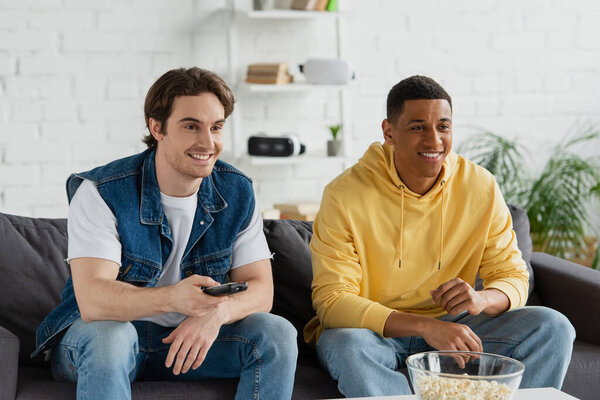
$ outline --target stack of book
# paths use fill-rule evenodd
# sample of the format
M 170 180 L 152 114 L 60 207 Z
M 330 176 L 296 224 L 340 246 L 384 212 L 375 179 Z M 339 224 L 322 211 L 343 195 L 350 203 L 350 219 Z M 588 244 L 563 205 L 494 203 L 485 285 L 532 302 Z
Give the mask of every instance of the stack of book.
M 330 2 L 330 0 L 293 0 L 290 7 L 291 9 L 302 10 L 324 11 L 328 9 L 328 5 Z
M 293 219 L 305 221 L 313 221 L 320 207 L 320 203 L 312 203 L 309 202 L 305 203 L 285 203 L 275 204 L 274 208 L 280 210 L 280 219 Z
M 293 82 L 293 76 L 288 73 L 288 64 L 284 62 L 282 63 L 264 63 L 250 64 L 248 67 L 246 82 L 256 84 L 285 84 Z

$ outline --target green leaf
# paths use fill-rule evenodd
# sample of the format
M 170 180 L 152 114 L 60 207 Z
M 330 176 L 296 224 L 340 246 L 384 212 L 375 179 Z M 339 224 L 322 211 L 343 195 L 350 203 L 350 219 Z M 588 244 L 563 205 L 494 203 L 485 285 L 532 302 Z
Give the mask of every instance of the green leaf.
M 507 202 L 526 207 L 530 223 L 532 240 L 535 249 L 564 258 L 572 258 L 585 248 L 584 234 L 589 225 L 589 217 L 585 208 L 592 196 L 600 197 L 600 157 L 581 158 L 574 146 L 585 146 L 597 149 L 600 130 L 592 125 L 575 125 L 565 136 L 564 140 L 552 149 L 550 157 L 537 177 L 527 176 L 524 155 L 528 152 L 518 143 L 518 139 L 508 140 L 488 131 L 481 131 L 457 150 L 494 174 Z M 595 263 L 600 263 L 597 251 Z
M 338 125 L 334 125 L 328 126 L 328 130 L 329 129 L 332 136 L 333 140 L 339 140 L 337 139 L 339 131 L 342 129 L 343 125 L 341 124 L 336 124 Z
M 500 136 L 488 131 L 483 131 L 472 138 L 461 146 L 458 151 L 465 154 L 468 158 L 486 169 L 495 176 L 498 184 L 507 202 L 522 205 L 523 192 L 525 188 L 525 179 L 523 170 L 525 149 L 516 140 L 508 140 Z

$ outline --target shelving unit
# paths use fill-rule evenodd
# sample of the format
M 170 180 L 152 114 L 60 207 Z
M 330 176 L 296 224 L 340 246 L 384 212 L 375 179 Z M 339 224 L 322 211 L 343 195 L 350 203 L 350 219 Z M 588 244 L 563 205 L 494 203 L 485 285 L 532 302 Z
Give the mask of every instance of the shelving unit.
M 347 164 L 355 162 L 349 158 L 340 156 L 338 157 L 328 157 L 324 154 L 320 155 L 316 154 L 314 155 L 303 155 L 287 157 L 272 157 L 252 156 L 242 157 L 242 161 L 254 166 L 267 166 L 288 165 L 308 163 L 319 161 L 326 159 L 330 161 L 341 162 Z
M 336 18 L 339 16 L 339 12 L 329 12 L 313 11 L 291 10 L 266 10 L 264 11 L 249 11 L 244 15 L 248 18 L 261 19 L 301 19 L 320 18 L 324 17 L 331 18 Z
M 332 91 L 330 90 L 342 91 L 348 89 L 350 85 L 326 85 L 310 84 L 301 82 L 303 83 L 294 83 L 281 85 L 269 84 L 255 84 L 241 83 L 237 85 L 242 91 L 256 93 L 265 93 L 270 92 L 274 93 L 278 92 L 282 93 L 287 92 L 295 92 L 316 91 L 323 90 Z
M 243 10 L 236 6 L 236 0 L 228 0 L 227 5 L 229 17 L 227 41 L 228 53 L 228 80 L 235 88 L 235 93 L 271 93 L 275 96 L 280 93 L 312 92 L 317 91 L 335 91 L 338 96 L 340 123 L 347 127 L 347 120 L 344 90 L 353 85 L 318 85 L 301 82 L 281 85 L 249 84 L 242 81 L 237 74 L 238 69 L 241 65 L 238 59 L 238 18 L 246 18 L 254 20 L 297 20 L 321 18 L 331 19 L 335 21 L 335 37 L 336 53 L 331 56 L 342 58 L 341 26 L 342 12 L 328 12 L 289 10 L 267 10 L 263 11 Z M 307 156 L 295 157 L 275 158 L 271 161 L 267 161 L 268 157 L 254 157 L 247 154 L 245 144 L 249 135 L 245 133 L 240 121 L 240 114 L 239 109 L 232 117 L 232 155 L 234 159 L 249 162 L 253 165 L 277 165 L 294 164 L 313 159 L 321 160 L 328 158 L 325 154 L 311 154 L 309 149 Z M 243 108 L 243 100 L 235 107 Z M 333 159 L 339 159 L 339 157 L 329 157 Z M 346 140 L 344 146 L 348 145 Z

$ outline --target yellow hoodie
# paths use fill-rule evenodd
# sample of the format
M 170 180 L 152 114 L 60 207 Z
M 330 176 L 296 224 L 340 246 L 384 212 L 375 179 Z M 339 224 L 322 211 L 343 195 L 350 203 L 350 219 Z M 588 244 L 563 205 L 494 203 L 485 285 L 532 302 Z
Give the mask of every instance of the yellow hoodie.
M 312 299 L 317 315 L 304 328 L 304 340 L 314 345 L 325 328 L 367 328 L 382 336 L 386 318 L 394 311 L 419 314 L 436 318 L 447 313 L 430 297 L 430 291 L 449 280 L 459 277 L 474 287 L 478 271 L 484 283 L 484 288 L 496 288 L 508 295 L 511 310 L 526 304 L 528 288 L 528 273 L 517 244 L 510 214 L 493 176 L 483 168 L 452 152 L 447 157 L 435 185 L 424 196 L 414 193 L 404 185 L 396 171 L 392 147 L 386 144 L 374 143 L 357 163 L 328 184 L 324 191 L 320 209 L 313 226 L 313 236 L 310 244 L 313 268 Z

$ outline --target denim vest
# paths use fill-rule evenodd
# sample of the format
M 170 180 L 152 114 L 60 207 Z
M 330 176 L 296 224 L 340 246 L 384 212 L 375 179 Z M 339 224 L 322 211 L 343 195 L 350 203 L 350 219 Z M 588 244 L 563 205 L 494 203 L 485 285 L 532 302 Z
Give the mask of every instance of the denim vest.
M 117 279 L 141 287 L 154 287 L 172 250 L 173 236 L 162 207 L 155 167 L 155 151 L 147 150 L 142 153 L 115 161 L 87 172 L 71 175 L 67 181 L 67 191 L 69 202 L 84 179 L 93 181 L 103 199 L 116 217 L 118 232 L 122 246 L 121 265 Z M 222 284 L 225 280 L 231 265 L 232 246 L 238 233 L 247 227 L 251 219 L 255 203 L 251 180 L 229 164 L 218 160 L 210 176 L 203 179 L 198 192 L 198 201 L 192 229 L 180 266 L 182 279 L 193 274 L 209 276 Z M 37 349 L 32 353 L 32 357 L 54 346 L 61 337 L 60 333 L 81 317 L 74 293 L 72 279 L 69 278 L 63 290 L 61 303 L 47 316 L 38 329 L 36 340 Z

